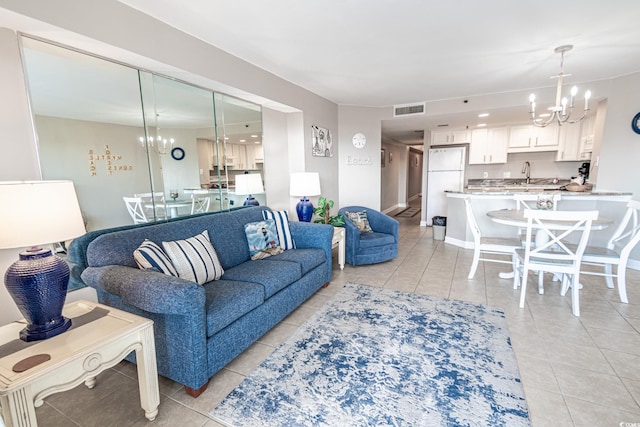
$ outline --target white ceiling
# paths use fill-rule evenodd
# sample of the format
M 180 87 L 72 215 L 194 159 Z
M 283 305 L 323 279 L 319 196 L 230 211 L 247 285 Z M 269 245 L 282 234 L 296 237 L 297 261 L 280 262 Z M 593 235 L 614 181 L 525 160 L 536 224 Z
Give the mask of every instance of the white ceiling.
M 119 0 L 124 3 L 307 89 L 338 104 L 380 107 L 422 101 L 431 101 L 534 89 L 556 85 L 549 77 L 558 73 L 560 59 L 554 48 L 568 43 L 576 47 L 565 56 L 565 71 L 573 75 L 567 79 L 573 84 L 613 78 L 640 70 L 640 0 L 576 0 L 527 2 L 510 0 L 401 0 L 334 0 L 312 1 L 286 0 L 248 0 L 244 1 L 204 0 Z M 385 130 L 404 140 L 422 126 L 418 119 L 395 124 Z

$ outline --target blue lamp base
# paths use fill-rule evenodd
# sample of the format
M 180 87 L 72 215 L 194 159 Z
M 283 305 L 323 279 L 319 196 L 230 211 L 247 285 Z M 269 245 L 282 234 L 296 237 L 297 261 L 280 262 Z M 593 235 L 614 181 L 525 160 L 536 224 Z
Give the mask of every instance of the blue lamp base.
M 243 206 L 259 206 L 259 202 L 252 196 L 250 194 L 245 201 L 244 200 Z
M 19 260 L 10 266 L 5 275 L 5 286 L 24 317 L 28 322 L 27 327 L 20 332 L 20 339 L 27 342 L 41 340 L 53 337 L 67 330 L 71 325 L 71 320 L 62 316 L 62 312 L 67 292 L 69 273 L 69 268 L 66 262 L 57 256 L 52 255 L 51 250 L 47 249 L 34 248 L 19 254 Z
M 296 206 L 296 211 L 300 222 L 310 222 L 313 215 L 313 205 L 305 195 L 300 200 Z

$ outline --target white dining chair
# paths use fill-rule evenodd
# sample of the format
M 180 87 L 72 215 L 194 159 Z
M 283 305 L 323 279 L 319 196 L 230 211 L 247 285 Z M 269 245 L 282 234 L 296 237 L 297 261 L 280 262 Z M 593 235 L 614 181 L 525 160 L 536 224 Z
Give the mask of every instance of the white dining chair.
M 198 193 L 194 192 L 191 196 L 192 200 L 191 209 L 191 214 L 194 214 L 208 212 L 211 200 L 211 199 L 207 192 L 203 193 Z M 200 195 L 205 193 L 207 195 Z
M 552 192 L 544 193 L 538 193 L 524 192 L 522 193 L 514 193 L 513 198 L 516 204 L 516 210 L 529 209 L 540 209 L 539 203 L 544 206 L 545 209 L 557 210 L 558 203 L 561 199 L 561 194 Z M 524 240 L 525 228 L 518 228 L 518 233 L 517 235 L 524 245 Z
M 602 266 L 604 272 L 588 271 L 582 270 L 581 274 L 604 276 L 607 284 L 608 288 L 614 288 L 613 278 L 617 277 L 618 291 L 621 302 L 628 303 L 628 299 L 626 291 L 626 268 L 630 253 L 640 241 L 640 225 L 638 221 L 638 213 L 640 210 L 640 201 L 631 200 L 627 205 L 627 209 L 618 227 L 609 240 L 606 247 L 587 246 L 584 252 L 582 259 L 582 264 Z M 613 266 L 616 265 L 616 273 L 613 273 Z
M 479 261 L 499 263 L 515 265 L 515 249 L 521 247 L 521 243 L 518 239 L 491 237 L 483 236 L 478 225 L 473 212 L 470 198 L 465 198 L 464 200 L 467 219 L 474 241 L 474 254 L 472 263 L 468 278 L 471 279 L 475 276 Z M 508 256 L 512 259 L 510 261 L 494 258 L 481 258 L 481 254 L 504 255 Z
M 514 287 L 516 289 L 521 278 L 520 308 L 524 308 L 529 271 L 538 272 L 539 276 L 538 290 L 539 294 L 544 294 L 543 273 L 548 272 L 561 276 L 562 281 L 561 295 L 565 295 L 570 286 L 572 295 L 572 311 L 575 316 L 580 316 L 579 299 L 579 281 L 582 257 L 589 237 L 592 221 L 598 219 L 598 211 L 560 211 L 524 209 L 524 216 L 527 220 L 525 247 L 516 249 Z M 545 234 L 548 240 L 543 243 L 534 244 L 536 240 L 536 232 Z M 567 245 L 566 239 L 578 238 L 578 245 Z
M 142 207 L 144 211 L 147 218 L 152 218 L 155 216 L 156 219 L 167 219 L 167 211 L 165 203 L 165 197 L 163 192 L 148 192 L 146 193 L 140 193 L 134 194 L 134 198 L 135 197 L 141 198 L 142 202 Z
M 133 220 L 134 224 L 146 223 L 150 221 L 149 220 L 145 213 L 142 203 L 142 199 L 139 197 L 131 197 L 123 196 L 124 201 L 128 212 Z

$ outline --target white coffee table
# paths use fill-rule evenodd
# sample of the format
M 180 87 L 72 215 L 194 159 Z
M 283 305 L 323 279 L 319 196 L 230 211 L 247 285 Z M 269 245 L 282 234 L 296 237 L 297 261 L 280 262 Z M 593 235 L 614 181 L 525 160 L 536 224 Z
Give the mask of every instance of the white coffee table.
M 18 339 L 19 332 L 25 325 L 21 322 L 15 322 L 0 328 L 0 402 L 4 422 L 7 427 L 16 426 L 24 427 L 37 425 L 35 409 L 43 404 L 43 399 L 52 394 L 72 389 L 83 382 L 90 389 L 94 387 L 97 374 L 116 365 L 132 351 L 136 352 L 137 367 L 141 405 L 148 420 L 153 421 L 158 413 L 159 395 L 153 328 L 153 322 L 148 319 L 106 306 L 86 301 L 79 301 L 64 306 L 63 315 L 72 319 L 72 328 L 64 333 L 46 340 L 26 344 Z M 51 358 L 22 372 L 13 371 L 16 364 L 32 357 L 46 359 L 46 354 Z

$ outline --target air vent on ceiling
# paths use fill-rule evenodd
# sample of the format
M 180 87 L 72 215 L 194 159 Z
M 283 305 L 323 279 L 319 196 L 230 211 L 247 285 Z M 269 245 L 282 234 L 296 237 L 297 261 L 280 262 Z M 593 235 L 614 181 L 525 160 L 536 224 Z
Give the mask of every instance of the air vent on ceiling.
M 396 105 L 394 107 L 394 117 L 403 117 L 417 115 L 424 115 L 426 110 L 424 101 L 421 103 L 408 104 Z

